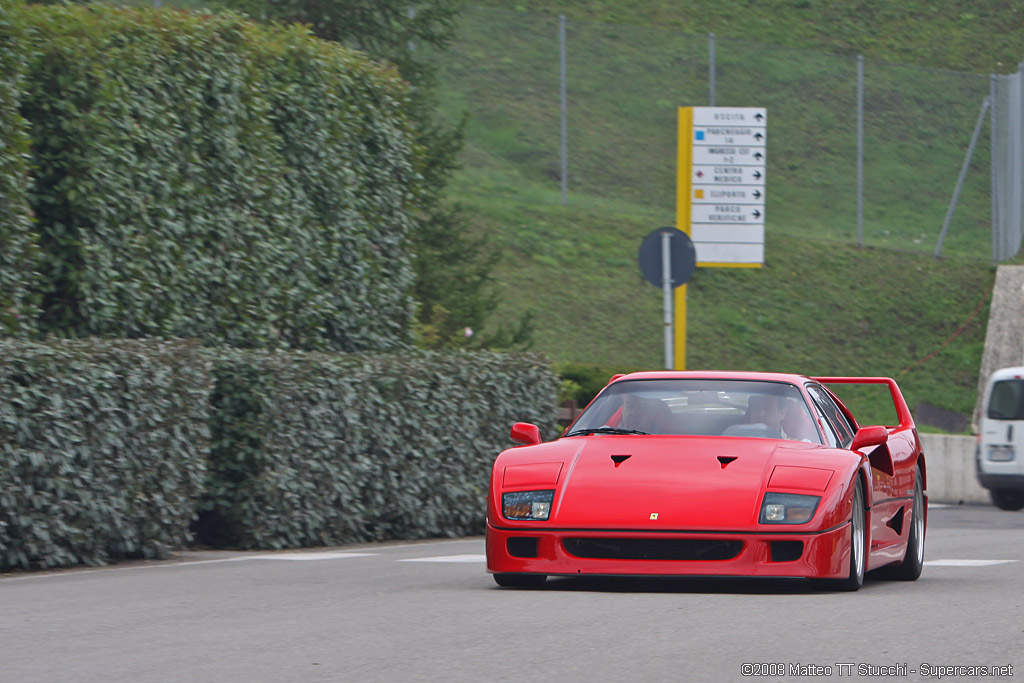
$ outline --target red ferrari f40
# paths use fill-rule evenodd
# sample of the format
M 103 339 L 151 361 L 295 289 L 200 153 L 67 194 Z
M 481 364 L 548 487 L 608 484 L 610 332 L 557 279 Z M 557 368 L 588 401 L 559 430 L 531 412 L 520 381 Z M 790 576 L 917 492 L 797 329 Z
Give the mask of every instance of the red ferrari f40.
M 493 465 L 488 500 L 486 536 L 487 569 L 500 586 L 541 586 L 548 576 L 709 576 L 797 578 L 815 580 L 834 590 L 859 590 L 868 571 L 899 580 L 916 580 L 922 571 L 927 509 L 925 460 L 911 413 L 895 381 L 884 377 L 810 377 L 788 374 L 743 372 L 660 371 L 615 376 L 557 440 L 542 443 L 537 426 L 516 422 L 510 436 L 520 445 L 501 452 Z M 829 387 L 840 384 L 883 385 L 891 395 L 897 424 L 862 426 Z

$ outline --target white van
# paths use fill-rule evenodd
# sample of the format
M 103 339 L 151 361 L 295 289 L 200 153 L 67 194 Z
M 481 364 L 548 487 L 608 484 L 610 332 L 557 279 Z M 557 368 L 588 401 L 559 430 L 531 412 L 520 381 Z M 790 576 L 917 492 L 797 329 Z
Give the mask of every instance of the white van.
M 979 441 L 976 459 L 979 484 L 989 490 L 994 505 L 1004 510 L 1019 510 L 1024 508 L 1024 367 L 1012 367 L 995 370 L 987 383 L 981 415 Z

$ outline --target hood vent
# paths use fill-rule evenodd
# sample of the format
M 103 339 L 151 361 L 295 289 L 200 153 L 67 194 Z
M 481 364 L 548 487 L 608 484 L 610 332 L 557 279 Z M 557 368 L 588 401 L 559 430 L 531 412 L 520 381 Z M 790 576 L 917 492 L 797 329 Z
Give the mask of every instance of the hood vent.
M 610 457 L 614 462 L 616 468 L 626 460 L 632 456 L 629 454 L 622 454 L 620 455 L 611 455 Z
M 717 458 L 721 465 L 722 470 L 723 469 L 732 462 L 737 459 L 737 456 L 718 456 Z

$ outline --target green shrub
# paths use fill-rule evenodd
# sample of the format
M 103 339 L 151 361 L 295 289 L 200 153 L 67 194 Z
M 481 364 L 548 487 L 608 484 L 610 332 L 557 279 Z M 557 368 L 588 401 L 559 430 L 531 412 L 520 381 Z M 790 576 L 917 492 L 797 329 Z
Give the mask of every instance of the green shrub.
M 63 336 L 196 337 L 209 344 L 259 348 L 297 348 L 354 351 L 399 348 L 407 339 L 413 311 L 409 291 L 414 277 L 407 245 L 417 201 L 421 151 L 414 142 L 407 114 L 408 88 L 392 71 L 338 45 L 316 40 L 303 27 L 259 27 L 234 14 L 195 15 L 173 10 L 34 5 L 18 9 L 21 52 L 28 54 L 20 106 L 31 136 L 34 183 L 30 200 L 37 219 L 42 261 L 42 331 Z
M 197 532 L 201 540 L 219 545 L 277 548 L 387 539 L 457 536 L 482 532 L 490 466 L 498 452 L 509 445 L 508 430 L 515 420 L 533 421 L 553 437 L 556 379 L 547 364 L 536 356 L 481 352 L 451 354 L 420 352 L 407 356 L 208 351 L 215 359 L 213 443 L 210 475 Z
M 97 564 L 123 557 L 158 557 L 189 542 L 188 526 L 193 518 L 204 475 L 209 442 L 207 398 L 212 387 L 210 366 L 194 342 L 84 341 L 54 341 L 48 344 L 0 340 L 0 568 L 50 567 L 80 563 Z
M 583 408 L 605 387 L 614 375 L 652 369 L 620 366 L 613 366 L 589 363 L 583 363 L 564 362 L 556 365 L 555 370 L 563 381 L 564 400 L 575 400 L 578 407 Z
M 482 532 L 489 470 L 496 454 L 508 445 L 508 429 L 515 420 L 535 421 L 549 437 L 555 434 L 553 406 L 557 381 L 546 362 L 534 355 L 419 352 L 410 356 L 371 354 L 348 355 L 201 349 L 196 341 L 51 341 L 46 344 L 7 340 L 0 345 L 0 569 L 53 567 L 80 563 L 97 564 L 124 557 L 158 557 L 192 542 L 191 523 L 201 541 L 221 547 L 278 548 L 388 539 L 467 535 Z
M 32 330 L 37 314 L 31 292 L 38 287 L 36 237 L 32 229 L 27 194 L 29 179 L 29 140 L 25 122 L 19 112 L 27 57 L 23 51 L 13 3 L 8 0 L 0 0 L 0 335 L 24 336 Z

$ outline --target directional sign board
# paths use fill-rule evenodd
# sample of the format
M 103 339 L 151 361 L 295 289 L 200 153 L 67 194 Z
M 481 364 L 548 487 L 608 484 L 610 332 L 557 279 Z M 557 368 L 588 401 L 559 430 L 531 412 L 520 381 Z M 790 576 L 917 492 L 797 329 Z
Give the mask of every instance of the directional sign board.
M 677 225 L 689 234 L 695 246 L 698 266 L 760 267 L 764 260 L 765 211 L 765 177 L 767 146 L 767 117 L 765 108 L 685 107 L 679 109 L 679 160 L 677 198 Z

